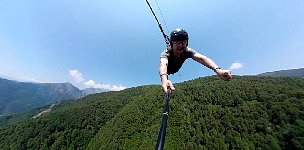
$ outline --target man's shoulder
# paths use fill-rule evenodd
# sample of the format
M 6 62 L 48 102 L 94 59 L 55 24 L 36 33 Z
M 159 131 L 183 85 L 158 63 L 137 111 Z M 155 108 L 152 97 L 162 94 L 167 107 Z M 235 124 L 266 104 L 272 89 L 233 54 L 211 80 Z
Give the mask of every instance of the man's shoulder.
M 188 58 L 194 57 L 192 56 L 197 53 L 194 49 L 187 47 L 186 50 L 186 54 Z
M 162 52 L 161 53 L 160 57 L 161 55 L 161 58 L 168 58 L 170 54 L 170 51 L 167 49 L 166 49 Z
M 186 50 L 187 52 L 191 52 L 192 54 L 192 52 L 196 53 L 197 52 L 193 49 L 189 47 L 187 47 Z

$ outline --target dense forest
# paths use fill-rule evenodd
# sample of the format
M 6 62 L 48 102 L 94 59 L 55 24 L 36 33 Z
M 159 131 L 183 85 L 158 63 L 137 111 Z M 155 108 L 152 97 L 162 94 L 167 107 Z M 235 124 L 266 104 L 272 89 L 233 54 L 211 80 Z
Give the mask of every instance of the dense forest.
M 221 80 L 217 77 L 211 76 L 175 84 L 176 90 L 171 94 L 170 107 L 166 139 L 164 149 L 265 149 L 304 149 L 304 78 L 240 76 L 236 76 L 228 82 Z M 90 95 L 75 101 L 66 101 L 54 106 L 52 111 L 35 119 L 31 118 L 21 122 L 4 125 L 0 127 L 0 149 L 106 149 L 154 149 L 159 131 L 165 96 L 161 91 L 159 85 L 149 85 L 126 89 L 118 92 L 109 92 Z

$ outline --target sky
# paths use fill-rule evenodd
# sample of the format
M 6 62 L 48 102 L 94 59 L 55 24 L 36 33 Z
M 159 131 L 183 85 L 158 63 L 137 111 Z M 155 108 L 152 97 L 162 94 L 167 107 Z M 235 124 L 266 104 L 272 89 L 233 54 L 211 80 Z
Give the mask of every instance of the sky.
M 158 69 L 161 52 L 165 49 L 165 43 L 157 24 L 145 0 L 113 0 L 109 1 L 93 0 L 86 1 L 82 0 L 23 0 L 19 1 L 1 0 L 0 5 L 0 77 L 19 81 L 47 83 L 56 83 L 69 82 L 81 89 L 92 87 L 105 88 L 111 90 L 117 90 L 144 85 L 160 84 Z M 149 0 L 167 35 L 176 28 L 184 28 L 189 34 L 189 47 L 210 58 L 223 69 L 231 69 L 233 75 L 252 75 L 272 71 L 300 68 L 304 68 L 304 0 L 187 0 Z M 178 83 L 206 76 L 215 75 L 213 71 L 192 60 L 188 59 L 178 73 L 168 76 L 174 83 Z

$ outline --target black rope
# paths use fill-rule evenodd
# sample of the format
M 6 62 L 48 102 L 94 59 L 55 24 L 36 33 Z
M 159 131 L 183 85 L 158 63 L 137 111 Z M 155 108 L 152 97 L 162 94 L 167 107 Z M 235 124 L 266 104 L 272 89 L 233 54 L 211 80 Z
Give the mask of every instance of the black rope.
M 165 33 L 161 25 L 154 12 L 149 2 L 147 1 L 149 0 L 146 0 L 146 2 L 148 5 L 154 17 L 157 22 L 161 32 L 162 32 L 163 36 L 165 40 L 166 45 L 168 49 L 171 49 L 170 41 L 169 38 Z

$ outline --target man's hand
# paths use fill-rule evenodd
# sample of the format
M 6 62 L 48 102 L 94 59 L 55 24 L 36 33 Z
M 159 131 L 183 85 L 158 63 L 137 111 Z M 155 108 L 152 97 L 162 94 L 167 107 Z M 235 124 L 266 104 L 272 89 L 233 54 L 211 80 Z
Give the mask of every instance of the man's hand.
M 231 71 L 230 70 L 226 70 L 218 69 L 215 71 L 219 77 L 223 80 L 227 81 L 231 79 L 232 78 Z
M 168 86 L 171 90 L 175 90 L 175 89 L 171 81 L 170 80 L 166 80 L 162 85 L 162 87 L 161 87 L 163 92 L 166 93 L 167 93 L 167 90 Z

